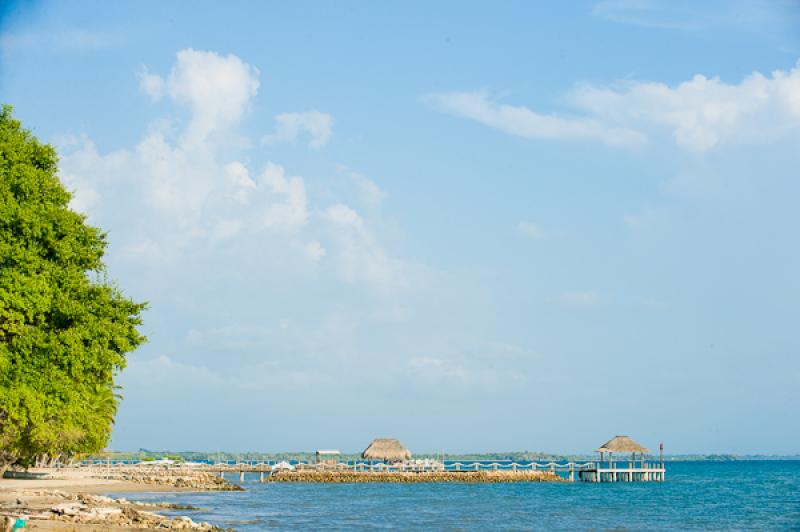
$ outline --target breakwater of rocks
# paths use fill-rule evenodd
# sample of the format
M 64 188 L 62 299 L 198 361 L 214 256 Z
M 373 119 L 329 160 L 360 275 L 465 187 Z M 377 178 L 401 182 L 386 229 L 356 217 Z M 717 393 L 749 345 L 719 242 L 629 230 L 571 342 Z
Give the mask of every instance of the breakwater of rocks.
M 195 491 L 243 491 L 243 488 L 224 479 L 219 476 L 209 472 L 196 470 L 189 468 L 161 468 L 154 466 L 136 466 L 132 467 L 114 467 L 109 470 L 98 468 L 92 471 L 92 476 L 99 478 L 171 487 Z
M 547 471 L 468 471 L 457 472 L 447 471 L 411 472 L 381 472 L 329 471 L 300 470 L 298 471 L 278 471 L 265 478 L 266 482 L 342 483 L 488 483 L 535 482 L 561 482 L 566 481 L 555 473 Z

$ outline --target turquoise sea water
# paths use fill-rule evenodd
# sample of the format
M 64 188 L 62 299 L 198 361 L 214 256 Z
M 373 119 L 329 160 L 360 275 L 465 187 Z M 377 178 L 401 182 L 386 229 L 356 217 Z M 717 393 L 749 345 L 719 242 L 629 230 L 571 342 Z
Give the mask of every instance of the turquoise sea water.
M 227 493 L 127 494 L 133 500 L 165 500 L 204 507 L 203 511 L 177 513 L 243 531 L 278 529 L 336 530 L 343 529 L 459 530 L 800 530 L 800 461 L 740 461 L 736 462 L 683 462 L 667 464 L 667 481 L 662 483 L 462 484 L 259 484 L 255 475 L 244 484 L 248 491 Z

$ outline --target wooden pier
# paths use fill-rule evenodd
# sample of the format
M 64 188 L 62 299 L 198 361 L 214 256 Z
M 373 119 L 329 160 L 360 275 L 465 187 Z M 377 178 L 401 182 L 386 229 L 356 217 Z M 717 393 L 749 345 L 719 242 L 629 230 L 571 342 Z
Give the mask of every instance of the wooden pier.
M 581 479 L 590 482 L 663 482 L 665 478 L 665 468 L 661 457 L 658 462 L 645 459 L 648 450 L 627 436 L 617 435 L 597 449 L 600 458 L 593 468 L 587 469 L 580 472 Z M 614 460 L 614 454 L 627 454 L 630 453 L 630 460 Z M 660 451 L 663 452 L 663 443 L 660 447 Z
M 635 468 L 633 463 L 629 463 L 627 467 L 618 467 L 618 463 L 598 463 L 595 467 L 579 471 L 580 480 L 588 482 L 663 482 L 665 479 L 665 469 L 662 464 L 645 462 L 642 464 L 638 464 Z
M 272 461 L 252 461 L 155 464 L 146 462 L 137 464 L 103 462 L 83 464 L 92 467 L 102 466 L 108 474 L 118 468 L 140 467 L 144 470 L 153 468 L 159 471 L 168 470 L 175 474 L 203 471 L 240 484 L 247 482 L 267 482 L 274 473 L 316 474 L 342 482 L 353 481 L 353 475 L 374 478 L 376 482 L 385 481 L 388 477 L 418 476 L 417 482 L 435 482 L 445 478 L 449 481 L 477 482 L 490 481 L 517 481 L 534 480 L 537 473 L 548 473 L 553 480 L 557 480 L 556 475 L 566 482 L 662 482 L 665 478 L 665 467 L 658 462 L 638 460 L 634 462 L 626 461 L 546 462 L 517 462 L 510 460 L 484 461 L 410 461 L 393 464 L 363 460 L 354 460 L 322 463 L 311 461 L 276 462 Z
M 353 473 L 415 473 L 423 476 L 429 473 L 472 473 L 489 471 L 520 472 L 518 473 L 537 471 L 557 474 L 569 482 L 664 482 L 666 470 L 662 463 L 654 461 L 638 460 L 634 461 L 621 461 L 604 461 L 549 463 L 501 461 L 445 462 L 437 464 L 389 464 L 364 461 L 353 461 L 322 464 L 310 462 L 300 462 L 290 465 L 292 471 L 307 471 Z M 216 473 L 223 477 L 227 475 L 233 476 L 241 482 L 245 482 L 245 474 L 258 474 L 258 482 L 264 482 L 269 475 L 276 471 L 288 471 L 288 465 L 262 463 L 214 464 L 205 465 L 200 469 Z
M 626 436 L 616 436 L 597 449 L 600 459 L 583 462 L 547 463 L 506 460 L 484 461 L 412 460 L 409 452 L 396 440 L 376 439 L 368 450 L 376 449 L 394 453 L 390 455 L 379 454 L 376 459 L 363 452 L 361 459 L 341 461 L 339 451 L 318 451 L 315 461 L 248 461 L 176 463 L 170 460 L 133 464 L 88 460 L 83 465 L 106 465 L 109 469 L 114 465 L 138 465 L 144 467 L 165 467 L 178 470 L 185 468 L 217 474 L 223 478 L 235 475 L 240 483 L 246 482 L 246 475 L 258 474 L 258 482 L 266 482 L 273 473 L 311 473 L 323 478 L 354 479 L 353 475 L 359 475 L 358 482 L 370 477 L 380 479 L 396 473 L 397 477 L 419 475 L 418 481 L 436 482 L 437 477 L 465 481 L 470 477 L 477 479 L 485 477 L 502 478 L 517 481 L 539 477 L 544 473 L 552 480 L 595 483 L 622 482 L 664 482 L 666 473 L 662 456 L 657 461 L 647 456 L 648 450 Z M 629 454 L 630 459 L 614 457 Z

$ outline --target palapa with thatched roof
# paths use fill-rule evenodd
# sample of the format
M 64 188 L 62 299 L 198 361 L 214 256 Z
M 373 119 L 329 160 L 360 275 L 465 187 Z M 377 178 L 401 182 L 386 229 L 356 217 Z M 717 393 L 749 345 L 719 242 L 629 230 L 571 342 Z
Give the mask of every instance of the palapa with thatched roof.
M 582 479 L 594 482 L 641 481 L 663 481 L 665 474 L 663 458 L 656 462 L 647 460 L 645 455 L 650 451 L 629 437 L 622 435 L 618 435 L 603 444 L 596 450 L 600 455 L 599 461 L 594 463 L 593 468 L 581 471 L 580 475 Z M 630 452 L 630 459 L 615 460 L 615 454 L 626 454 Z M 659 447 L 663 452 L 663 443 Z
M 599 447 L 596 452 L 605 453 L 634 453 L 645 454 L 649 452 L 648 450 L 627 436 L 621 436 L 619 434 Z
M 409 450 L 403 446 L 401 442 L 397 439 L 378 438 L 374 440 L 363 452 L 361 455 L 363 459 L 374 460 L 380 460 L 386 462 L 399 462 L 405 460 L 411 459 L 411 454 Z
M 613 438 L 602 445 L 596 452 L 600 453 L 600 461 L 604 461 L 604 456 L 607 455 L 609 464 L 613 461 L 613 453 L 631 453 L 631 461 L 635 463 L 637 453 L 639 456 L 639 461 L 644 465 L 644 456 L 649 450 L 627 436 L 618 435 Z

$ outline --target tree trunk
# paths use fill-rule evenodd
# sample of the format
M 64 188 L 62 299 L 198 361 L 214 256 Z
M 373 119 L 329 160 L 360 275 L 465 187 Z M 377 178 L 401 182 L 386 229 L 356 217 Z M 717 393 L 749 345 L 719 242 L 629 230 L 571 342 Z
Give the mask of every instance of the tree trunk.
M 13 458 L 5 456 L 0 456 L 0 479 L 2 479 L 5 473 L 8 469 L 15 461 Z

